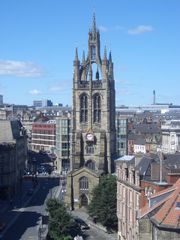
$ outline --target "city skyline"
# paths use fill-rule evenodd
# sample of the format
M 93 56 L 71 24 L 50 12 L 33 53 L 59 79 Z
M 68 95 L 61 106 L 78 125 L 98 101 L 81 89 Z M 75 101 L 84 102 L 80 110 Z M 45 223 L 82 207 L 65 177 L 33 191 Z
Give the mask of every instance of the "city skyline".
M 107 46 L 107 51 L 111 50 L 114 64 L 114 73 L 116 92 L 116 105 L 139 105 L 152 104 L 153 100 L 153 90 L 156 89 L 156 102 L 172 102 L 180 105 L 178 87 L 178 78 L 180 74 L 179 61 L 180 63 L 180 46 L 179 48 L 180 34 L 178 31 L 180 23 L 180 18 L 179 14 L 180 4 L 178 0 L 164 2 L 163 0 L 156 1 L 154 0 L 148 3 L 141 0 L 137 0 L 136 3 L 131 1 L 115 0 L 105 2 L 101 0 L 95 1 L 86 0 L 70 1 L 61 1 L 55 0 L 37 1 L 33 0 L 29 2 L 5 0 L 1 2 L 0 17 L 1 34 L 0 45 L 0 92 L 4 97 L 4 102 L 9 103 L 32 105 L 34 99 L 50 99 L 55 103 L 60 103 L 72 105 L 72 92 L 73 62 L 75 54 L 75 48 L 78 47 L 79 58 L 81 61 L 83 49 L 87 55 L 87 40 L 89 28 L 91 28 L 93 12 L 96 14 L 96 23 L 101 35 L 101 56 L 103 56 L 104 46 Z

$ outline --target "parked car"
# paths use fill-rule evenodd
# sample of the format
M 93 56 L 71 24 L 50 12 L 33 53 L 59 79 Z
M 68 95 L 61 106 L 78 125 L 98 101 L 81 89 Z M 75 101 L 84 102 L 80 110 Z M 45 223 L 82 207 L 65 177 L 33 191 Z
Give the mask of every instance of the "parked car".
M 79 218 L 75 218 L 75 221 L 79 226 L 81 230 L 86 230 L 90 229 L 89 225 L 84 221 L 83 220 Z

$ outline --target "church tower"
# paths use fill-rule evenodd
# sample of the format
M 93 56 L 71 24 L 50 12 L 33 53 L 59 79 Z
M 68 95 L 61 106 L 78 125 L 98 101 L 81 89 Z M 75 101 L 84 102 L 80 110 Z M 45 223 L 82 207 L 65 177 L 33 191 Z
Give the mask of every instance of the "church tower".
M 88 53 L 86 57 L 83 51 L 82 61 L 80 62 L 77 48 L 75 52 L 73 82 L 73 105 L 72 122 L 71 171 L 68 175 L 67 180 L 67 185 L 66 202 L 70 204 L 72 208 L 75 208 L 88 205 L 91 198 L 92 189 L 98 184 L 100 175 L 104 173 L 111 173 L 113 169 L 113 160 L 115 153 L 115 92 L 112 57 L 110 52 L 108 58 L 106 48 L 104 48 L 104 54 L 101 60 L 100 47 L 100 33 L 96 26 L 96 22 L 95 15 L 93 15 L 92 27 L 89 32 L 88 37 Z

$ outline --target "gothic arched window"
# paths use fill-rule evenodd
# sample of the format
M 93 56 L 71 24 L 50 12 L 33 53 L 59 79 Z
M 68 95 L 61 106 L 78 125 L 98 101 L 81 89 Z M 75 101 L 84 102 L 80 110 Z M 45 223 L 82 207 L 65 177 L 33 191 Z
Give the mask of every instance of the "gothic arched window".
M 88 98 L 86 94 L 82 94 L 80 97 L 80 122 L 87 122 L 88 118 Z
M 91 160 L 88 160 L 86 164 L 85 165 L 86 167 L 92 170 L 95 170 L 95 162 Z
M 79 180 L 79 189 L 82 190 L 88 190 L 89 189 L 89 185 L 88 178 L 86 177 L 81 177 Z
M 101 98 L 99 94 L 96 94 L 93 99 L 94 114 L 94 119 L 93 117 L 94 121 L 95 122 L 100 122 L 101 120 Z
M 89 143 L 86 147 L 86 153 L 89 154 L 94 154 L 94 145 L 90 144 Z

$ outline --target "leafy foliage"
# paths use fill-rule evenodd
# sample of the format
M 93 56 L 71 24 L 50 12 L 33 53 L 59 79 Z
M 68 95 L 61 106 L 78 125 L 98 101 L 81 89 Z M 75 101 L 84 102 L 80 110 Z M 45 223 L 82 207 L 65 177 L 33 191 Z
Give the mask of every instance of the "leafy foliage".
M 102 177 L 101 176 L 100 182 L 98 186 L 94 188 L 92 195 L 93 195 L 92 200 L 88 208 L 89 214 L 94 220 L 100 223 L 108 229 L 117 229 L 117 215 L 116 217 L 117 201 L 116 194 L 117 188 L 116 177 L 112 175 L 107 175 Z
M 72 239 L 70 235 L 69 234 L 70 228 L 72 224 L 73 221 L 71 215 L 68 213 L 66 208 L 63 202 L 61 202 L 56 199 L 49 199 L 46 204 L 47 204 L 47 210 L 49 213 L 49 234 L 52 239 L 57 240 L 70 240 Z

